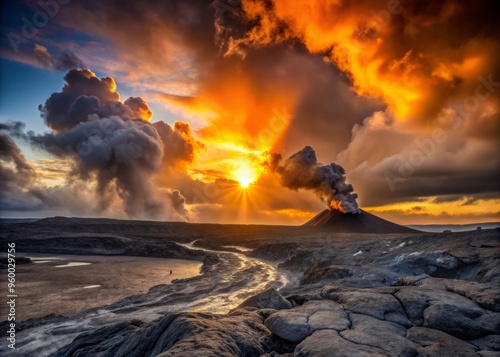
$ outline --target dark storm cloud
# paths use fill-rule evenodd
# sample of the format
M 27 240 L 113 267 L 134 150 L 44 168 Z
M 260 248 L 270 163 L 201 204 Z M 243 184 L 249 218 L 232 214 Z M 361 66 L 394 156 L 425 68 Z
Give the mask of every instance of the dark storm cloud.
M 300 149 L 304 143 L 313 142 L 318 156 L 326 158 L 344 149 L 350 143 L 352 127 L 360 123 L 375 111 L 380 110 L 386 107 L 380 100 L 358 95 L 350 88 L 350 84 L 346 77 L 331 65 L 325 63 L 321 56 L 307 56 L 303 54 L 295 60 L 295 66 L 289 71 L 308 79 L 304 82 L 305 90 L 298 102 L 289 128 L 282 139 L 280 144 L 290 152 Z
M 25 128 L 25 124 L 23 122 L 17 121 L 10 121 L 6 123 L 0 123 L 0 130 L 7 132 L 8 132 L 12 135 L 18 136 L 21 135 L 22 137 L 23 129 Z
M 228 52 L 237 54 L 252 47 L 273 46 L 279 42 L 301 41 L 313 53 L 321 53 L 329 55 L 331 61 L 349 76 L 357 92 L 382 98 L 398 116 L 424 122 L 432 121 L 443 107 L 475 90 L 477 76 L 491 73 L 495 79 L 500 77 L 498 64 L 500 53 L 496 40 L 500 35 L 496 17 L 491 11 L 496 5 L 495 0 L 486 0 L 469 3 L 453 0 L 434 2 L 367 0 L 355 1 L 319 0 L 290 6 L 287 0 L 271 0 L 264 7 L 260 0 L 246 0 L 243 7 L 247 19 L 253 21 L 253 27 L 243 36 L 233 38 L 228 47 Z
M 115 70 L 123 75 L 121 80 L 139 86 L 143 86 L 156 91 L 160 85 L 163 90 L 171 84 L 189 86 L 193 79 L 211 71 L 206 65 L 217 56 L 219 49 L 214 43 L 214 12 L 210 1 L 202 0 L 187 1 L 175 0 L 158 2 L 153 0 L 116 2 L 112 0 L 92 0 L 68 3 L 54 21 L 63 27 L 87 34 L 105 41 L 104 45 L 109 47 L 120 60 L 101 70 L 110 71 Z M 140 73 L 136 70 L 140 67 Z
M 497 154 L 500 143 L 497 137 L 471 137 L 470 132 L 482 119 L 475 113 L 471 113 L 464 121 L 460 128 L 444 130 L 438 127 L 435 132 L 440 134 L 434 137 L 424 131 L 415 133 L 402 126 L 388 120 L 385 113 L 377 113 L 372 117 L 367 119 L 364 124 L 354 127 L 352 140 L 347 149 L 340 153 L 337 158 L 348 169 L 350 180 L 355 186 L 361 198 L 360 203 L 365 206 L 375 206 L 406 201 L 415 201 L 422 197 L 439 197 L 467 196 L 491 198 L 499 197 L 500 186 L 498 182 L 500 171 Z M 381 145 L 381 143 L 391 143 L 391 145 Z
M 125 210 L 131 217 L 141 213 L 141 217 L 154 218 L 161 206 L 171 207 L 171 202 L 175 202 L 174 210 L 182 217 L 186 216 L 181 194 L 165 193 L 162 203 L 162 196 L 155 194 L 156 204 L 150 197 L 154 194 L 150 191 L 150 178 L 143 175 L 154 168 L 135 167 L 139 147 L 145 157 L 144 148 L 150 148 L 150 157 L 157 155 L 161 148 L 152 146 L 161 144 L 150 143 L 145 145 L 146 138 L 138 139 L 139 133 L 135 137 L 131 136 L 132 130 L 121 130 L 116 132 L 109 138 L 103 137 L 92 142 L 81 141 L 82 147 L 74 148 L 70 146 L 77 140 L 87 138 L 78 134 L 78 129 L 61 134 L 45 136 L 43 142 L 31 132 L 23 133 L 24 124 L 20 122 L 0 123 L 0 211 L 26 212 L 60 210 L 82 215 L 94 215 L 104 209 L 115 200 L 114 195 L 104 189 L 115 186 L 120 196 L 126 201 Z M 10 136 L 25 139 L 38 140 L 38 147 L 44 147 L 58 156 L 67 151 L 61 150 L 65 144 L 68 151 L 85 149 L 82 156 L 74 156 L 77 160 L 65 186 L 54 186 L 48 187 L 38 182 L 38 178 L 44 175 L 36 171 L 36 166 L 28 162 Z M 97 176 L 99 193 L 94 193 L 85 185 L 85 180 L 91 181 L 92 176 Z M 92 130 L 89 126 L 94 123 L 86 122 L 87 129 Z M 113 118 L 118 124 L 124 124 L 117 118 Z M 60 175 L 56 168 L 52 168 L 56 173 Z M 49 141 L 52 146 L 45 146 Z
M 426 61 L 427 70 L 435 66 L 435 72 L 427 78 L 435 77 L 434 82 L 419 98 L 426 98 L 422 106 L 417 106 L 416 112 L 423 108 L 429 114 L 419 123 L 398 122 L 391 112 L 376 113 L 362 124 L 354 126 L 352 139 L 348 148 L 337 157 L 350 172 L 350 178 L 360 194 L 362 205 L 376 206 L 406 201 L 414 201 L 421 197 L 459 196 L 470 195 L 475 199 L 479 197 L 498 198 L 500 189 L 498 183 L 500 162 L 496 153 L 500 147 L 498 136 L 500 94 L 498 90 L 500 74 L 497 66 L 492 64 L 498 56 L 498 46 L 491 47 L 491 34 L 495 32 L 487 17 L 484 25 L 478 22 L 466 23 L 461 30 L 469 34 L 453 39 L 455 32 L 445 31 L 448 25 L 456 20 L 456 16 L 465 22 L 465 8 L 457 3 L 447 16 L 439 21 L 435 19 L 422 28 L 419 23 L 427 15 L 417 16 L 403 23 L 417 32 L 417 47 L 430 47 L 423 54 L 441 56 L 442 62 Z M 430 28 L 440 28 L 438 39 L 426 42 L 424 36 Z M 431 137 L 434 130 L 441 130 L 443 139 L 437 142 Z M 455 81 L 452 89 L 438 89 L 446 81 Z M 484 3 L 471 5 L 470 10 L 474 13 L 483 7 Z M 451 43 L 460 44 L 460 48 L 450 48 Z M 443 3 L 435 4 L 439 8 Z
M 48 51 L 46 47 L 36 44 L 33 52 L 36 58 L 40 63 L 45 68 L 59 71 L 84 68 L 85 66 L 83 62 L 79 57 L 72 53 L 68 51 L 63 51 L 59 53 L 56 57 L 53 57 Z
M 269 164 L 270 168 L 279 175 L 282 185 L 292 190 L 307 189 L 314 191 L 329 208 L 337 209 L 345 213 L 359 213 L 359 209 L 356 201 L 357 195 L 355 194 L 352 185 L 346 183 L 345 171 L 341 166 L 334 163 L 327 165 L 323 165 L 317 162 L 316 154 L 313 148 L 307 146 L 288 158 L 280 165 L 281 157 L 277 155 L 272 155 Z
M 68 146 L 73 150 L 77 150 L 76 144 L 95 135 L 99 138 L 106 133 L 113 133 L 117 130 L 123 130 L 117 123 L 128 123 L 126 128 L 134 128 L 140 125 L 159 138 L 165 148 L 165 161 L 170 164 L 180 161 L 191 162 L 198 151 L 204 149 L 204 145 L 193 138 L 189 124 L 181 122 L 176 122 L 173 127 L 161 121 L 147 125 L 146 121 L 152 117 L 152 112 L 146 102 L 141 97 L 131 97 L 121 103 L 114 79 L 109 77 L 99 79 L 89 70 L 70 70 L 64 78 L 66 83 L 61 92 L 54 93 L 39 108 L 48 126 L 56 132 L 64 132 L 65 135 L 52 134 L 44 136 L 32 137 L 33 141 L 46 147 L 54 153 L 61 149 L 66 150 Z M 93 121 L 88 125 L 83 124 L 89 121 Z
M 473 197 L 477 197 L 500 198 L 500 186 L 498 179 L 500 176 L 500 169 L 496 168 L 491 168 L 476 172 L 468 172 L 465 169 L 460 172 L 446 172 L 439 176 L 435 172 L 419 173 L 406 179 L 397 185 L 397 191 L 396 200 L 401 201 L 411 201 L 418 197 L 427 196 L 469 195 Z M 379 204 L 383 202 L 390 202 L 391 195 L 386 180 L 380 182 L 380 194 L 374 193 L 367 204 Z M 388 196 L 380 196 L 387 192 Z
M 462 201 L 461 205 L 475 204 L 479 204 L 481 200 L 485 200 L 498 198 L 500 196 L 498 193 L 490 192 L 489 193 L 475 194 L 473 196 L 457 194 L 447 195 L 443 195 L 436 197 L 431 200 L 432 203 L 447 203 L 451 202 Z

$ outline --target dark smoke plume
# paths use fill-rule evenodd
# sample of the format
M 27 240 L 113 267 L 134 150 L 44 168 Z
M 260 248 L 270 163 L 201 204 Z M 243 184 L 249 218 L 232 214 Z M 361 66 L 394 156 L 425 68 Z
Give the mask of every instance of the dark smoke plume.
M 272 153 L 267 164 L 271 170 L 278 174 L 282 185 L 292 190 L 305 189 L 313 190 L 323 202 L 327 204 L 330 209 L 335 209 L 347 213 L 356 214 L 361 212 L 356 201 L 357 194 L 353 193 L 353 189 L 352 185 L 346 183 L 345 171 L 341 166 L 334 163 L 327 165 L 323 165 L 317 162 L 316 153 L 312 147 L 306 145 L 303 149 L 292 155 L 281 164 L 282 158 L 280 154 Z
M 163 192 L 156 188 L 152 181 L 152 177 L 160 172 L 164 165 L 173 165 L 179 161 L 192 161 L 199 144 L 192 136 L 188 124 L 178 123 L 173 128 L 162 122 L 152 124 L 148 121 L 153 115 L 147 104 L 141 97 L 129 98 L 122 104 L 113 78 L 98 78 L 89 70 L 70 70 L 65 76 L 66 84 L 61 92 L 54 93 L 39 108 L 48 126 L 52 129 L 51 133 L 40 135 L 28 134 L 31 143 L 59 157 L 74 157 L 73 177 L 88 182 L 95 182 L 100 201 L 100 207 L 105 210 L 112 200 L 113 191 L 121 198 L 125 212 L 131 217 L 156 218 L 167 218 L 169 211 L 175 210 L 177 217 L 188 218 L 184 205 L 185 199 L 178 190 Z
M 168 195 L 171 201 L 171 203 L 175 210 L 185 218 L 185 220 L 189 221 L 189 215 L 187 210 L 185 206 L 186 200 L 186 198 L 181 194 L 179 190 L 171 190 L 173 191 L 168 191 Z

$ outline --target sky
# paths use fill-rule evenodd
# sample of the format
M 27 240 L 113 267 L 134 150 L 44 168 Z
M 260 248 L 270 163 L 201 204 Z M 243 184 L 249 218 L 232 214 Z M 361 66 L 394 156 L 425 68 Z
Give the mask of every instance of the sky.
M 2 3 L 0 58 L 0 217 L 33 218 L 57 215 L 225 223 L 302 224 L 327 207 L 355 215 L 362 209 L 401 224 L 461 224 L 498 221 L 500 217 L 499 153 L 500 66 L 499 32 L 494 1 L 467 2 L 448 0 L 437 2 L 409 0 L 311 0 L 299 2 L 286 0 L 134 1 L 28 0 Z

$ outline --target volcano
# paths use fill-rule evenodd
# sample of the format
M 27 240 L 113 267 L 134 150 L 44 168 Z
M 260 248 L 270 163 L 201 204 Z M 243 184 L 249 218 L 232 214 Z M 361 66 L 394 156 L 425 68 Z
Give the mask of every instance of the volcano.
M 388 221 L 362 210 L 361 213 L 357 214 L 343 213 L 342 211 L 326 209 L 304 224 L 304 226 L 323 228 L 336 232 L 349 233 L 415 233 L 419 231 L 403 226 Z

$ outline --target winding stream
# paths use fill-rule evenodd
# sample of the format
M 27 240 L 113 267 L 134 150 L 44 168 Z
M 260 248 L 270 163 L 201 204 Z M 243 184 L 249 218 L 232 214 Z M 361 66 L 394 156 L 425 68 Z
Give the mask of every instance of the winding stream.
M 78 335 L 84 332 L 95 330 L 108 324 L 135 319 L 150 322 L 169 312 L 193 311 L 200 312 L 207 312 L 221 314 L 228 313 L 246 299 L 271 287 L 279 289 L 287 284 L 286 278 L 272 265 L 236 252 L 218 251 L 194 247 L 195 241 L 188 244 L 178 244 L 190 249 L 201 250 L 217 255 L 219 261 L 204 274 L 168 284 L 154 286 L 145 294 L 133 295 L 109 305 L 93 309 L 71 316 L 67 320 L 59 321 L 49 319 L 40 325 L 18 332 L 16 337 L 17 347 L 12 356 L 48 356 L 61 347 L 69 343 Z
M 186 244 L 179 244 L 189 249 L 200 250 L 218 254 L 221 260 L 229 259 L 225 264 L 232 265 L 231 269 L 223 273 L 224 277 L 220 280 L 218 285 L 211 295 L 197 300 L 188 306 L 186 306 L 186 310 L 193 311 L 200 311 L 224 314 L 235 308 L 239 305 L 246 299 L 272 287 L 278 290 L 287 285 L 287 280 L 285 276 L 277 271 L 276 267 L 257 259 L 248 257 L 242 253 L 230 252 L 224 252 L 195 247 L 193 242 Z M 241 251 L 248 251 L 248 248 L 232 246 L 229 248 L 234 248 Z M 234 263 L 234 258 L 237 258 L 237 264 Z

